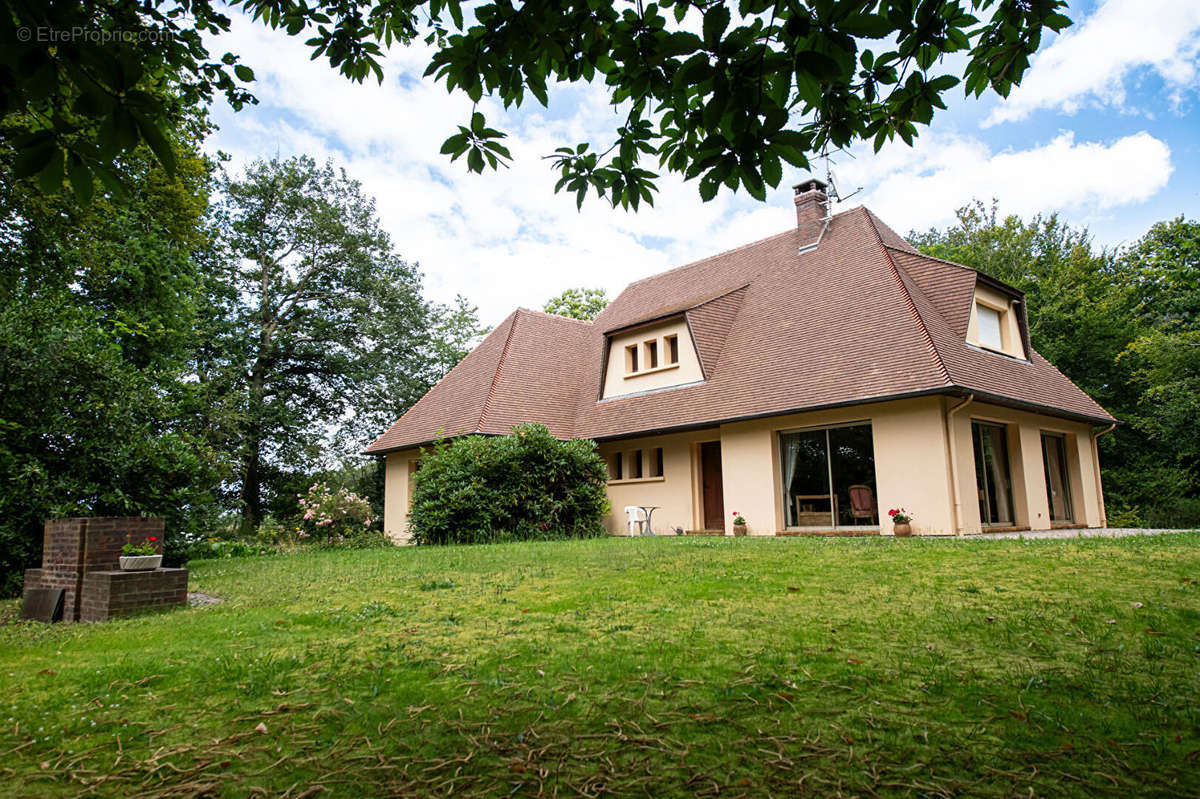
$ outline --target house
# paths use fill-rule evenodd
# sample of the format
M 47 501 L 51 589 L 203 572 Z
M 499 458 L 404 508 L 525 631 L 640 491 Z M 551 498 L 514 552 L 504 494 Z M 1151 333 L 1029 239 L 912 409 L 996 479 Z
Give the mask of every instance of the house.
M 745 516 L 751 535 L 893 533 L 887 510 L 903 506 L 912 513 L 914 534 L 939 535 L 1106 524 L 1096 441 L 1116 420 L 1031 347 L 1023 293 L 967 267 L 923 255 L 863 206 L 829 216 L 825 184 L 811 179 L 796 187 L 797 224 L 783 233 L 629 284 L 592 323 L 522 309 L 513 313 L 366 451 L 386 456 L 385 532 L 403 542 L 411 482 L 422 447 L 442 436 L 507 433 L 517 422 L 538 421 L 560 438 L 594 438 L 609 466 L 610 532 L 626 530 L 625 505 L 654 505 L 653 532 L 708 531 L 730 533 L 734 510 Z

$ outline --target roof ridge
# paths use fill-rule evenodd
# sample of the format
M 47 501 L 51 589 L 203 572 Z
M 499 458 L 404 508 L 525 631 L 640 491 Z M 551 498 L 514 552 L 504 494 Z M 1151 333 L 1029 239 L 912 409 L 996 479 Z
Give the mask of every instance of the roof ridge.
M 475 432 L 482 432 L 487 414 L 489 410 L 498 384 L 501 372 L 513 338 L 519 316 L 522 309 L 518 309 L 511 314 L 512 321 L 503 347 L 497 362 L 496 369 L 486 398 L 481 409 L 479 421 Z
M 923 319 L 917 309 L 910 293 L 887 247 L 883 242 L 880 233 L 870 219 L 871 214 L 865 206 L 859 206 L 874 236 L 875 240 L 884 256 L 903 295 L 906 304 L 913 317 L 917 322 L 928 346 L 934 357 L 940 371 L 948 385 L 954 385 L 949 372 Z
M 560 320 L 568 321 L 587 326 L 590 326 L 594 323 L 590 320 L 583 320 L 557 314 L 522 307 L 518 307 L 515 312 L 530 314 Z

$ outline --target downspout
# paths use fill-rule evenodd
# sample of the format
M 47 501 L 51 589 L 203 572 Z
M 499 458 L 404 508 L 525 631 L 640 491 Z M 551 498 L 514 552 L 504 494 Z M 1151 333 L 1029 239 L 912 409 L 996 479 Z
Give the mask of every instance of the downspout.
M 1106 509 L 1102 486 L 1101 474 L 1098 450 L 1098 438 L 1112 431 L 1116 427 L 1116 423 L 1112 423 L 1106 428 L 1097 432 L 1091 433 L 1093 461 L 1096 487 L 1100 513 L 1100 528 L 1107 528 Z
M 950 463 L 950 479 L 953 514 L 952 521 L 954 535 L 961 535 L 961 503 L 958 482 L 958 465 L 956 439 L 953 426 L 953 419 L 956 414 L 974 401 L 976 395 L 970 394 L 967 398 L 947 411 L 945 421 Z

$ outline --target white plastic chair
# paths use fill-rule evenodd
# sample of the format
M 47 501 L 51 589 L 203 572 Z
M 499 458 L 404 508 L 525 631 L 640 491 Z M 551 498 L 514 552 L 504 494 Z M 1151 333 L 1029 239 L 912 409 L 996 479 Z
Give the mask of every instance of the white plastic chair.
M 627 514 L 628 522 L 628 532 L 630 536 L 641 535 L 647 520 L 647 516 L 645 510 L 638 506 L 626 506 L 623 511 Z

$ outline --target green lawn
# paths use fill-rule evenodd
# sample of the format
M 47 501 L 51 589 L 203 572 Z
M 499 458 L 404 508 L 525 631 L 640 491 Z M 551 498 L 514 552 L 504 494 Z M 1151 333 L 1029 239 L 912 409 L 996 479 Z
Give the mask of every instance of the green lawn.
M 194 563 L 190 588 L 225 598 L 224 604 L 102 624 L 40 626 L 12 623 L 14 603 L 6 603 L 0 631 L 0 791 L 16 796 L 349 796 L 398 795 L 639 796 L 1200 796 L 1200 533 L 1116 540 L 984 541 L 857 539 L 655 539 L 310 553 Z

